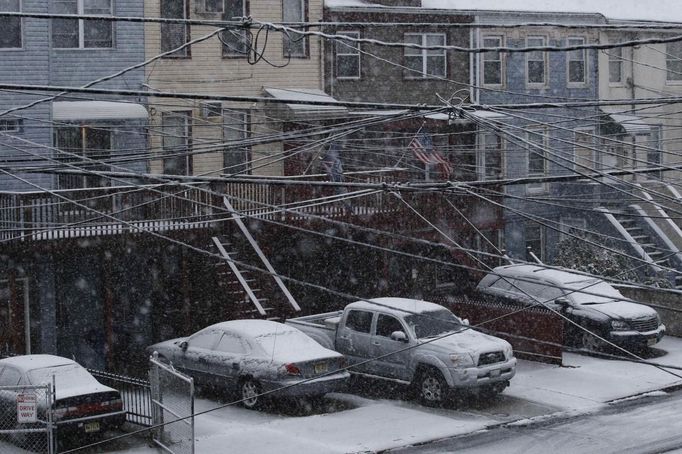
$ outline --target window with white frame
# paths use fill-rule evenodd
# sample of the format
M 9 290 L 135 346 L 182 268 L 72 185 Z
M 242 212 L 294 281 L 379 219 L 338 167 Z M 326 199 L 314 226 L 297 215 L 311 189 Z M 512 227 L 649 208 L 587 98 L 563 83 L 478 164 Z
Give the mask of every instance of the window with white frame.
M 617 47 L 606 51 L 608 55 L 609 75 L 609 82 L 613 84 L 621 84 L 623 81 L 623 48 Z
M 222 53 L 224 57 L 242 57 L 248 54 L 251 44 L 249 30 L 240 27 L 238 28 L 229 28 L 222 32 L 221 36 L 222 46 Z M 225 10 L 223 16 L 223 20 L 230 21 L 240 17 L 245 17 L 249 15 L 247 0 L 225 0 Z
M 23 119 L 6 119 L 0 118 L 0 132 L 23 132 Z
M 530 177 L 541 177 L 547 175 L 548 166 L 547 153 L 548 139 L 545 130 L 531 130 L 527 132 L 528 145 L 527 174 Z M 546 187 L 544 183 L 531 183 L 526 186 L 530 191 L 537 191 L 542 190 Z
M 666 43 L 666 59 L 667 81 L 680 82 L 682 81 L 682 42 L 676 42 Z
M 113 48 L 113 21 L 73 19 L 52 19 L 52 44 L 54 48 Z M 54 0 L 55 13 L 62 14 L 96 15 L 105 16 L 112 15 L 112 0 Z
M 406 47 L 404 52 L 405 66 L 411 70 L 406 75 L 407 78 L 415 78 L 446 77 L 446 54 L 445 49 L 430 49 Z M 446 42 L 445 34 L 429 33 L 407 33 L 404 40 L 408 44 L 414 44 L 422 46 L 444 46 Z
M 228 174 L 243 174 L 248 173 L 249 169 L 250 155 L 250 147 L 243 142 L 249 137 L 250 131 L 248 112 L 237 110 L 223 110 L 223 139 L 225 143 L 225 147 L 223 155 L 223 173 Z
M 359 42 L 340 39 L 336 41 L 336 66 L 337 78 L 342 79 L 356 79 L 360 78 L 360 65 L 361 61 L 360 50 L 360 44 Z M 357 39 L 361 38 L 359 31 L 341 31 L 337 34 Z
M 191 111 L 177 111 L 175 112 L 164 112 L 162 115 L 162 139 L 163 161 L 163 170 L 164 174 L 173 175 L 192 175 L 192 156 L 190 152 L 191 144 Z
M 491 51 L 482 53 L 482 83 L 485 85 L 503 85 L 504 77 L 504 66 L 503 53 L 496 51 Z M 483 47 L 488 48 L 503 47 L 503 38 L 500 36 L 485 36 L 483 39 Z
M 545 85 L 547 80 L 548 62 L 548 56 L 546 51 L 532 51 L 527 53 L 526 61 L 527 85 Z M 546 46 L 546 38 L 542 36 L 534 36 L 526 38 L 526 47 L 542 47 Z
M 560 241 L 563 241 L 572 237 L 572 235 L 581 235 L 585 232 L 586 228 L 586 220 L 583 218 L 579 218 L 561 217 L 560 222 L 559 231 L 560 229 Z
M 480 142 L 477 157 L 478 179 L 483 180 L 487 180 L 496 179 L 502 176 L 503 172 L 502 165 L 502 138 L 497 134 L 488 132 L 484 132 L 479 135 Z
M 15 48 L 22 48 L 22 22 L 20 17 L 0 17 L 0 49 Z M 5 12 L 21 12 L 21 0 L 0 0 L 0 11 Z
M 85 157 L 89 160 L 100 160 L 105 161 L 110 158 L 112 146 L 112 134 L 110 129 L 105 127 L 72 125 L 74 126 L 61 126 L 55 129 L 54 134 L 56 147 L 67 152 L 64 159 L 68 161 L 75 161 L 79 159 L 72 155 L 80 155 Z M 108 178 L 91 173 L 83 175 L 60 174 L 58 182 L 60 189 L 72 189 L 110 186 L 110 182 Z M 88 164 L 87 168 L 91 171 L 106 171 L 111 169 L 105 164 L 92 165 Z
M 180 47 L 188 42 L 190 38 L 190 32 L 189 25 L 185 24 L 171 23 L 160 23 L 161 41 L 161 52 L 167 52 Z M 187 19 L 189 15 L 188 6 L 190 0 L 160 0 L 160 17 L 170 19 Z M 190 56 L 190 49 L 188 45 L 171 54 L 164 57 L 166 58 L 184 58 Z
M 576 49 L 567 52 L 567 79 L 569 84 L 584 84 L 586 81 L 587 74 L 586 61 L 586 49 Z M 579 37 L 572 38 L 568 38 L 567 43 L 568 47 L 581 46 L 585 44 L 585 38 Z
M 303 35 L 291 32 L 287 33 L 283 33 L 283 52 L 285 57 L 297 57 L 301 58 L 308 57 L 308 51 L 307 38 Z M 286 23 L 301 23 L 306 22 L 308 4 L 306 0 L 282 0 L 282 21 Z
M 576 173 L 583 173 L 597 170 L 598 167 L 595 159 L 593 134 L 593 130 L 578 130 L 574 132 L 574 155 L 575 169 Z
M 533 254 L 542 261 L 545 259 L 545 231 L 544 226 L 536 222 L 531 221 L 527 221 L 525 225 L 526 260 L 530 262 L 536 262 L 531 253 Z

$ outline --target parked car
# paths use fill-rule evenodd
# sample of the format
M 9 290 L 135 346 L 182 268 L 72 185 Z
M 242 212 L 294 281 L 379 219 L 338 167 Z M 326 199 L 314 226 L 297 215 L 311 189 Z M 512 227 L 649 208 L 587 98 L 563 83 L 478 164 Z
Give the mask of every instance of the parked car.
M 351 368 L 352 373 L 395 382 L 412 385 L 423 403 L 432 406 L 442 405 L 452 390 L 467 390 L 489 395 L 501 392 L 507 387 L 516 370 L 516 361 L 509 343 L 501 339 L 470 329 L 465 322 L 440 305 L 420 300 L 400 298 L 377 298 L 367 301 L 360 301 L 349 304 L 341 311 L 290 319 L 285 322 L 305 332 L 322 345 L 344 354 L 355 367 Z
M 322 347 L 298 329 L 276 322 L 264 320 L 236 320 L 214 324 L 188 337 L 169 340 L 148 347 L 147 353 L 158 352 L 159 357 L 194 378 L 197 383 L 230 390 L 237 390 L 241 395 L 243 405 L 248 408 L 259 407 L 262 401 L 261 393 L 277 390 L 273 397 L 319 397 L 329 392 L 343 389 L 350 374 L 344 370 L 345 360 L 341 354 Z
M 0 418 L 4 421 L 17 421 L 17 394 L 27 393 L 31 390 L 20 386 L 54 384 L 55 399 L 52 408 L 52 416 L 57 428 L 57 436 L 59 441 L 98 434 L 107 429 L 120 428 L 127 419 L 120 393 L 115 389 L 102 385 L 82 366 L 70 359 L 52 355 L 37 354 L 12 357 L 0 360 L 0 387 L 6 386 L 19 388 L 0 390 Z M 37 412 L 39 420 L 45 421 L 47 407 L 46 400 L 37 398 Z
M 565 324 L 566 341 L 570 344 L 580 346 L 594 351 L 604 347 L 604 342 L 588 332 L 584 328 L 617 345 L 629 348 L 641 348 L 654 345 L 663 337 L 666 329 L 655 310 L 647 306 L 626 301 L 621 293 L 604 280 L 575 273 L 570 270 L 558 270 L 536 265 L 518 264 L 498 267 L 480 281 L 477 288 L 482 293 L 503 297 L 523 305 L 535 305 L 540 302 L 559 312 L 578 325 L 569 322 Z

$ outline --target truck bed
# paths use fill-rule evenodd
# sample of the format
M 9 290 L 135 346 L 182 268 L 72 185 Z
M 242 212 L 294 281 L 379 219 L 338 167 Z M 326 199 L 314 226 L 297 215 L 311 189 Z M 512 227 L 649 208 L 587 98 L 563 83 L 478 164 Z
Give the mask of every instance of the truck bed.
M 336 335 L 336 331 L 342 315 L 343 310 L 288 319 L 284 323 L 298 329 L 308 335 L 326 348 L 334 349 L 334 344 Z

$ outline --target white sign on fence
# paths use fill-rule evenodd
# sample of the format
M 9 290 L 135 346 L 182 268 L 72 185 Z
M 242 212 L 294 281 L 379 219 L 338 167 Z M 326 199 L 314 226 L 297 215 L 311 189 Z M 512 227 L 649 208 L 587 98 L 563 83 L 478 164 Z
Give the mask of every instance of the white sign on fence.
M 32 393 L 23 393 L 17 395 L 17 423 L 30 423 L 37 422 L 37 402 L 36 395 Z

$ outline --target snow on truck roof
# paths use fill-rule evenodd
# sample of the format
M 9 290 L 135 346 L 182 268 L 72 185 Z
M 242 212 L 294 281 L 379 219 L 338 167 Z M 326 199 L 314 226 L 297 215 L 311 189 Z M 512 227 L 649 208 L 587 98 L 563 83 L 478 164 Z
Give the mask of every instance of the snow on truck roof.
M 7 358 L 0 360 L 0 365 L 9 365 L 25 371 L 43 368 L 75 364 L 73 360 L 59 356 L 43 354 L 35 354 L 31 355 L 25 355 Z
M 346 307 L 349 309 L 365 309 L 369 310 L 390 309 L 411 313 L 415 313 L 430 312 L 438 310 L 444 310 L 443 306 L 433 303 L 421 300 L 393 297 L 383 297 L 381 298 L 376 298 L 365 301 L 359 301 L 351 303 Z

